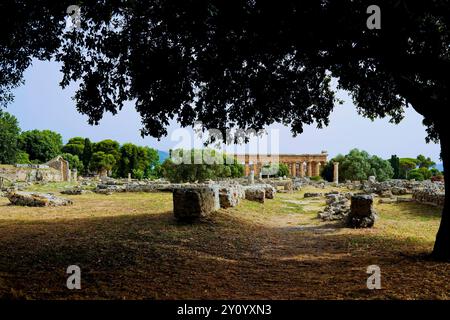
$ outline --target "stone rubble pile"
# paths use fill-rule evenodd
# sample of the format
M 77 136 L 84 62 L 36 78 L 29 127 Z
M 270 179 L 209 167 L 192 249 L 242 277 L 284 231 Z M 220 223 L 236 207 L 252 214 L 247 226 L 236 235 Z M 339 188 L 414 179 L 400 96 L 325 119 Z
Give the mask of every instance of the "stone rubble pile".
M 425 188 L 423 189 L 417 189 L 413 192 L 412 199 L 417 202 L 442 207 L 444 206 L 445 198 L 445 191 L 441 189 L 437 188 Z
M 319 212 L 318 217 L 325 221 L 329 221 L 344 220 L 347 216 L 350 210 L 350 203 L 349 199 L 348 194 L 340 193 L 330 193 L 326 195 L 326 203 L 327 205 L 323 211 Z

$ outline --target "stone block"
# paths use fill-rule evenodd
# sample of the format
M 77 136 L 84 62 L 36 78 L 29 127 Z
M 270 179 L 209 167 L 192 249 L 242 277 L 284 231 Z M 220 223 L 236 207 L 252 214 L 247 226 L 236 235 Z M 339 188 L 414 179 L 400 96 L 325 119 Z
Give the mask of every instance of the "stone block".
M 254 201 L 262 203 L 266 202 L 265 201 L 265 196 L 266 192 L 265 188 L 260 187 L 258 188 L 246 188 L 245 191 L 245 198 L 250 201 Z
M 204 217 L 217 210 L 217 201 L 220 204 L 218 192 L 214 188 L 208 187 L 200 187 L 196 188 L 173 189 L 173 210 L 175 218 L 182 221 L 192 221 Z
M 350 211 L 347 218 L 347 226 L 353 228 L 368 228 L 373 226 L 376 218 L 376 214 L 373 205 L 373 197 L 370 195 L 354 195 L 351 199 Z

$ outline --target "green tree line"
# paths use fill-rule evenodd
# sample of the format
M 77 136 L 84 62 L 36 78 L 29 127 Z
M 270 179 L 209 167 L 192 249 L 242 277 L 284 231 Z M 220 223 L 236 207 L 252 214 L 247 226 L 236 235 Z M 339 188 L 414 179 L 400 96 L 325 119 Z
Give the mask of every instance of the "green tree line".
M 129 173 L 136 179 L 159 177 L 160 171 L 159 156 L 157 150 L 144 146 L 138 146 L 131 143 L 120 144 L 116 141 L 108 139 L 97 142 L 91 142 L 89 138 L 79 137 L 73 137 L 64 145 L 61 134 L 48 130 L 33 130 L 21 132 L 17 119 L 12 115 L 6 112 L 0 111 L 0 163 L 7 164 L 26 163 L 44 163 L 59 155 L 69 162 L 70 167 L 85 175 L 90 173 L 109 172 L 115 177 L 127 177 Z
M 339 180 L 342 182 L 348 180 L 365 180 L 370 176 L 375 176 L 378 181 L 385 181 L 389 179 L 414 179 L 420 181 L 430 179 L 442 180 L 443 176 L 442 172 L 433 167 L 436 165 L 430 158 L 419 154 L 416 158 L 400 158 L 393 154 L 389 160 L 385 160 L 375 155 L 371 155 L 367 152 L 356 149 L 352 149 L 347 155 L 338 155 L 327 163 L 322 170 L 321 175 L 325 180 L 333 181 L 333 166 L 334 162 L 339 162 Z

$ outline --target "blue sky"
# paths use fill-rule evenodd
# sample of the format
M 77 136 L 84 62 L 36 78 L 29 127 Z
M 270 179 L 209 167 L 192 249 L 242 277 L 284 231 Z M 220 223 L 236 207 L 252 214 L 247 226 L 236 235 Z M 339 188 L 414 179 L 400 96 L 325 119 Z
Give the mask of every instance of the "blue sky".
M 91 126 L 87 124 L 87 117 L 77 112 L 72 97 L 76 89 L 75 85 L 63 90 L 58 85 L 61 78 L 59 70 L 59 65 L 53 62 L 41 62 L 37 61 L 25 72 L 25 84 L 15 90 L 15 101 L 8 106 L 7 110 L 18 118 L 22 130 L 41 129 L 49 129 L 59 132 L 65 141 L 74 136 L 84 136 L 96 141 L 109 138 L 119 141 L 120 143 L 131 142 L 142 145 L 147 145 L 162 150 L 167 150 L 174 147 L 178 142 L 170 140 L 170 136 L 179 126 L 174 122 L 170 127 L 168 137 L 159 140 L 149 137 L 141 138 L 139 131 L 141 125 L 140 118 L 132 104 L 126 105 L 123 110 L 115 116 L 107 114 L 98 126 Z M 331 116 L 330 125 L 323 129 L 318 129 L 314 126 L 307 126 L 303 134 L 293 138 L 288 128 L 281 125 L 271 126 L 280 130 L 280 143 L 279 152 L 284 153 L 319 153 L 323 150 L 327 150 L 331 157 L 339 153 L 346 153 L 352 148 L 359 148 L 386 158 L 393 154 L 397 154 L 401 157 L 415 157 L 419 154 L 424 154 L 439 162 L 439 145 L 425 143 L 426 130 L 422 123 L 422 117 L 411 108 L 407 109 L 405 119 L 398 125 L 390 124 L 387 119 L 378 119 L 373 122 L 358 115 L 352 102 L 345 92 L 340 92 L 338 96 L 346 102 L 342 105 L 337 106 Z

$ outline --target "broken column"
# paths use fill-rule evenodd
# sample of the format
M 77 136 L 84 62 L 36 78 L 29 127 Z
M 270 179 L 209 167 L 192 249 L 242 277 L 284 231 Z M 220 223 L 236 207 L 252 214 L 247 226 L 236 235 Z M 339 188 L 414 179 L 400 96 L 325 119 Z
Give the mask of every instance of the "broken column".
M 254 170 L 251 170 L 249 175 L 248 178 L 248 184 L 254 184 Z
M 350 211 L 347 218 L 347 226 L 351 228 L 369 228 L 373 226 L 376 218 L 376 213 L 373 207 L 373 197 L 370 195 L 353 195 L 351 198 L 351 202 Z
M 334 165 L 333 176 L 333 182 L 337 184 L 338 182 L 339 184 L 339 162 L 334 162 L 333 165 Z

